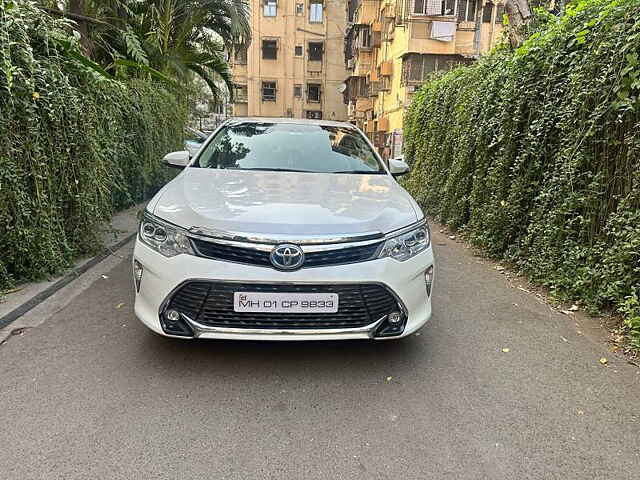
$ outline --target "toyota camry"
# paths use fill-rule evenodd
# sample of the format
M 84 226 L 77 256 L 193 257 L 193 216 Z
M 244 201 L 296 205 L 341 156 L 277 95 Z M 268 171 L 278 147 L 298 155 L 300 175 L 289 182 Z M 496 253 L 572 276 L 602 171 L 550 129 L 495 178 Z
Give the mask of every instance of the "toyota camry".
M 418 330 L 430 319 L 434 266 L 429 226 L 420 207 L 394 178 L 410 171 L 404 160 L 394 159 L 387 166 L 361 131 L 350 124 L 330 121 L 262 118 L 235 118 L 222 124 L 191 159 L 188 151 L 171 152 L 163 160 L 166 164 L 183 170 L 147 204 L 138 232 L 133 261 L 136 315 L 150 330 L 168 337 L 267 340 L 391 339 L 404 337 Z

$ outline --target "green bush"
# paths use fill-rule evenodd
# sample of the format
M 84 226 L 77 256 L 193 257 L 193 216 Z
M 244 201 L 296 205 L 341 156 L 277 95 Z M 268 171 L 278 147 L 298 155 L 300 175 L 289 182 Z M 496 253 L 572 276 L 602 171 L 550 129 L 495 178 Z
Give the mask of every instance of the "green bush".
M 426 210 L 446 224 L 466 231 L 472 241 L 494 256 L 515 263 L 536 282 L 547 286 L 557 295 L 580 300 L 593 311 L 613 307 L 627 316 L 629 331 L 639 335 L 637 302 L 634 308 L 631 299 L 640 297 L 640 0 L 584 0 L 573 4 L 562 18 L 538 13 L 539 30 L 514 52 L 503 46 L 473 65 L 457 69 L 428 82 L 416 96 L 405 118 L 405 155 L 413 165 L 413 172 L 405 184 Z
M 158 160 L 166 153 L 179 148 L 186 111 L 175 96 L 158 85 L 140 81 L 125 84 L 105 79 L 77 59 L 77 43 L 66 21 L 49 17 L 29 2 L 0 0 L 0 290 L 17 281 L 37 279 L 62 270 L 77 255 L 93 251 L 99 247 L 100 225 L 116 211 L 148 197 L 167 181 L 171 173 Z

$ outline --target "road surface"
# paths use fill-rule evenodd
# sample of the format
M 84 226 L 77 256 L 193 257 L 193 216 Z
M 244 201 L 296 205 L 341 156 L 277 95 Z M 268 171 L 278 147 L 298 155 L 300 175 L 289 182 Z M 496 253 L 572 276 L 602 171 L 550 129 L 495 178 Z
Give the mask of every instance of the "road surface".
M 561 315 L 529 293 L 520 290 L 492 267 L 446 236 L 435 233 L 437 265 L 433 321 L 418 334 L 400 342 L 262 343 L 170 340 L 149 333 L 132 315 L 133 294 L 129 258 L 115 261 L 115 267 L 38 326 L 11 337 L 0 348 L 0 478 L 7 479 L 450 479 L 640 479 L 640 370 L 609 352 L 600 331 L 590 322 Z M 604 355 L 610 360 L 606 367 L 598 362 Z

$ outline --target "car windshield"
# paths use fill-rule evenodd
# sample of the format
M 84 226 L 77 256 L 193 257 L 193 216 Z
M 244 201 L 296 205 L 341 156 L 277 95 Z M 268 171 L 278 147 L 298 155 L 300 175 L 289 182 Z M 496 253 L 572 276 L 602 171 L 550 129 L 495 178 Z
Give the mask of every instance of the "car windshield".
M 385 174 L 384 169 L 371 148 L 359 132 L 355 128 L 307 124 L 238 122 L 223 127 L 201 153 L 193 166 L 203 168 L 251 170 L 290 171 L 302 172 L 332 173 Z

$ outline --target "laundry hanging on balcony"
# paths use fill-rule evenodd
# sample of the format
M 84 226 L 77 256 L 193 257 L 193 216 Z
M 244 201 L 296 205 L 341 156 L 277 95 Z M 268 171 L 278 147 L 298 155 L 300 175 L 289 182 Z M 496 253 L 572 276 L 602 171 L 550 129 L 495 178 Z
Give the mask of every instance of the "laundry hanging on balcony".
M 453 41 L 456 29 L 456 22 L 449 22 L 433 21 L 432 23 L 431 34 L 430 38 L 436 40 L 440 41 L 447 42 Z

